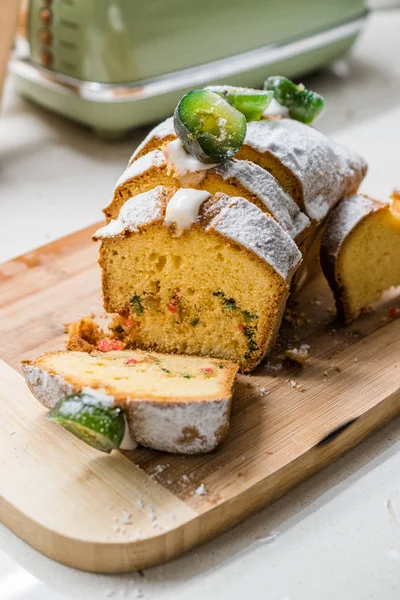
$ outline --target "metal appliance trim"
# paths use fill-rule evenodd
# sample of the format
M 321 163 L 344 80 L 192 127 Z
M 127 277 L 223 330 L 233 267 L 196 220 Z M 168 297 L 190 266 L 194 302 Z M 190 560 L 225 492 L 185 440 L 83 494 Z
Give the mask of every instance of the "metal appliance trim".
M 333 28 L 327 29 L 307 37 L 284 43 L 264 46 L 253 50 L 196 66 L 183 69 L 156 77 L 125 84 L 107 84 L 80 80 L 33 64 L 29 59 L 19 56 L 15 53 L 9 64 L 9 68 L 12 73 L 44 87 L 60 93 L 77 96 L 88 101 L 104 103 L 129 102 L 141 100 L 162 95 L 182 89 L 195 88 L 211 80 L 220 80 L 250 70 L 273 64 L 322 47 L 349 37 L 358 33 L 364 25 L 368 12 L 361 17 Z

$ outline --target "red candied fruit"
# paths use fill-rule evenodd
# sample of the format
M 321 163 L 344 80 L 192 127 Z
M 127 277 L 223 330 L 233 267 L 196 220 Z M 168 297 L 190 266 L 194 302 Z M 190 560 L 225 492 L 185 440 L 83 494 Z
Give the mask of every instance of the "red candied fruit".
M 127 360 L 125 364 L 128 365 L 138 364 L 138 360 L 137 360 L 133 358 L 132 358 L 128 360 Z
M 103 338 L 98 342 L 97 346 L 100 351 L 105 352 L 123 350 L 125 346 L 125 344 L 124 343 L 118 340 L 114 340 L 109 338 Z
M 389 310 L 389 317 L 394 318 L 396 318 L 400 316 L 400 308 L 396 307 L 390 307 Z
M 208 374 L 210 374 L 214 372 L 214 368 L 212 367 L 205 367 L 207 368 L 202 368 L 202 372 L 207 375 Z

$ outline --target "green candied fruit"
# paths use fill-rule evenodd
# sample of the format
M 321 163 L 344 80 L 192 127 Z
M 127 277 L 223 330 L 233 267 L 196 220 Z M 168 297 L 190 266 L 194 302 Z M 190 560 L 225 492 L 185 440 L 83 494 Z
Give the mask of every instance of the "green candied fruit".
M 273 92 L 275 100 L 280 104 L 287 107 L 291 118 L 310 125 L 322 111 L 325 105 L 324 99 L 317 93 L 306 89 L 302 84 L 296 85 L 291 81 L 285 77 L 279 76 L 272 76 L 267 79 L 264 84 L 264 89 Z
M 244 115 L 233 107 L 218 94 L 210 90 L 194 90 L 185 95 L 180 101 L 174 112 L 174 125 L 176 133 L 186 151 L 203 163 L 217 163 L 234 156 L 241 146 L 245 138 L 246 132 L 246 119 Z
M 139 296 L 138 295 L 134 295 L 130 300 L 130 304 L 134 313 L 136 316 L 140 316 L 144 314 L 144 310 Z
M 123 439 L 125 431 L 125 420 L 121 409 L 102 405 L 95 397 L 88 394 L 80 393 L 66 396 L 57 403 L 50 411 L 47 416 L 48 420 L 59 424 L 71 433 L 89 445 L 103 452 L 110 453 L 111 450 L 119 448 Z
M 212 293 L 212 295 L 221 299 L 222 305 L 225 310 L 232 312 L 238 310 L 238 306 L 236 302 L 233 298 L 227 298 L 224 292 L 220 291 L 217 291 Z
M 242 311 L 243 316 L 245 323 L 249 323 L 253 320 L 254 320 L 258 319 L 258 315 L 254 314 L 256 313 L 252 313 L 249 311 Z
M 245 116 L 247 121 L 251 121 L 260 120 L 263 113 L 270 103 L 274 95 L 272 91 L 264 90 L 259 90 L 251 88 L 227 86 L 210 86 L 206 88 L 218 94 L 228 102 L 228 103 Z

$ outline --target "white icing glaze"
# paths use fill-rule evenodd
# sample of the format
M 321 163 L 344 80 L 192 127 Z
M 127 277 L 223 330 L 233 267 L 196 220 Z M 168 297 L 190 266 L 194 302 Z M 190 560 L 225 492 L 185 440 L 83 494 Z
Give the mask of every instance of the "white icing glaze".
M 262 115 L 263 118 L 267 118 L 270 116 L 276 116 L 289 117 L 289 112 L 288 108 L 282 105 L 274 98 L 273 97 L 269 105 L 267 106 Z
M 215 164 L 207 164 L 202 162 L 186 152 L 178 138 L 168 143 L 163 150 L 166 159 L 168 164 L 175 172 L 179 180 L 184 184 L 197 185 L 205 176 L 207 171 L 218 165 Z
M 124 417 L 125 425 L 124 436 L 121 443 L 119 448 L 122 450 L 132 450 L 136 449 L 138 445 L 133 439 L 130 434 L 128 422 L 125 412 L 124 413 Z
M 125 231 L 138 231 L 140 227 L 156 219 L 162 218 L 163 212 L 163 193 L 167 190 L 162 186 L 159 186 L 147 192 L 139 194 L 128 200 L 121 208 L 117 219 L 113 220 L 94 234 L 93 239 L 101 239 L 113 237 Z
M 114 396 L 106 394 L 105 390 L 100 388 L 96 389 L 86 386 L 82 388 L 82 393 L 86 395 L 85 400 L 85 404 L 90 404 L 94 406 L 99 405 L 105 408 L 109 408 L 115 404 L 115 400 Z
M 165 220 L 166 225 L 176 223 L 178 229 L 183 229 L 189 227 L 197 220 L 199 213 L 199 209 L 201 205 L 210 195 L 208 192 L 194 189 L 192 188 L 181 188 L 170 199 L 166 209 Z
M 150 152 L 139 158 L 133 162 L 127 167 L 118 180 L 115 186 L 115 190 L 122 185 L 131 179 L 137 176 L 142 174 L 154 166 L 161 166 L 166 163 L 165 157 L 162 151 L 158 150 L 155 150 Z

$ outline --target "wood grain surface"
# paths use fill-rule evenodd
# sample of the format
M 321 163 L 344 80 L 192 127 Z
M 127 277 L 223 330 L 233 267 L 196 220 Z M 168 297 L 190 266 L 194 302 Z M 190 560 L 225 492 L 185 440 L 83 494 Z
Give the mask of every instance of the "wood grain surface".
M 336 322 L 332 296 L 321 276 L 293 301 L 274 355 L 252 374 L 238 376 L 229 436 L 221 448 L 210 455 L 183 457 L 143 449 L 104 456 L 44 419 L 45 411 L 31 396 L 19 371 L 19 361 L 64 346 L 63 324 L 93 312 L 102 313 L 96 245 L 90 241 L 93 226 L 0 266 L 0 490 L 0 520 L 29 544 L 56 560 L 81 569 L 102 572 L 120 572 L 147 567 L 170 559 L 214 536 L 281 495 L 335 459 L 400 412 L 399 343 L 400 319 L 390 318 L 389 307 L 400 305 L 394 291 L 386 296 L 373 312 L 364 315 L 356 324 L 344 328 Z M 302 368 L 280 359 L 285 347 L 308 342 L 311 356 Z M 202 483 L 208 494 L 195 493 Z

